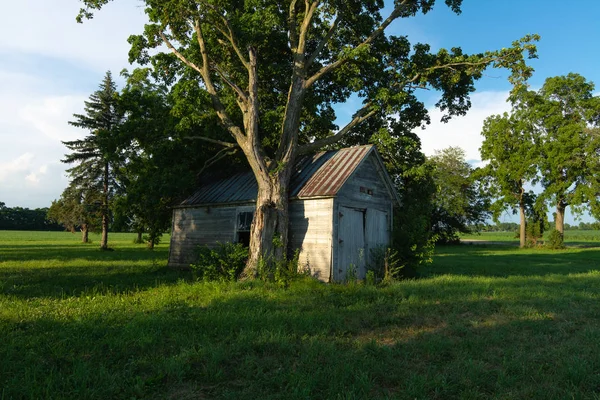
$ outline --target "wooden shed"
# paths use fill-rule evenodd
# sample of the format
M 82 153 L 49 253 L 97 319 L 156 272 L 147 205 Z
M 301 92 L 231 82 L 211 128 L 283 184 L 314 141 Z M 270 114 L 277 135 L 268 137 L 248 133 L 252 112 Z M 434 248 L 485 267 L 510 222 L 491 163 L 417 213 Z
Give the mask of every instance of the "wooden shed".
M 290 221 L 289 244 L 292 250 L 300 249 L 300 267 L 308 267 L 313 275 L 324 281 L 344 281 L 351 269 L 362 279 L 366 273 L 366 266 L 371 257 L 371 249 L 389 244 L 394 206 L 401 205 L 397 193 L 381 159 L 374 146 L 368 145 L 323 152 L 299 159 L 296 165 L 290 187 Z M 257 184 L 252 172 L 244 172 L 224 179 L 214 180 L 201 186 L 196 193 L 174 209 L 169 261 L 169 265 L 175 267 L 187 267 L 193 260 L 195 249 L 203 245 L 211 246 L 219 242 L 248 242 L 257 191 Z

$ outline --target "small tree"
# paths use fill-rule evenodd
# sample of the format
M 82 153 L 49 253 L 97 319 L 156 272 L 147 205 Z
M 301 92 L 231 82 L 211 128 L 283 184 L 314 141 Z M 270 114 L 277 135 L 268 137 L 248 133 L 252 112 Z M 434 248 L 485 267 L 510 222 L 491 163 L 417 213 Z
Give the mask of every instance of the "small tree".
M 122 122 L 122 113 L 119 109 L 116 87 L 109 70 L 97 91 L 93 93 L 85 104 L 85 114 L 74 114 L 76 121 L 69 121 L 71 125 L 89 130 L 91 133 L 81 140 L 62 142 L 72 153 L 65 155 L 63 162 L 76 165 L 67 170 L 71 178 L 71 185 L 83 192 L 97 192 L 101 193 L 100 205 L 101 225 L 102 234 L 100 248 L 104 250 L 108 249 L 108 231 L 110 215 L 110 202 L 117 187 L 116 174 L 119 157 L 117 145 L 119 129 Z
M 69 185 L 63 192 L 59 200 L 54 200 L 47 214 L 48 219 L 62 225 L 68 230 L 74 233 L 77 228 L 81 231 L 83 244 L 89 241 L 88 235 L 90 231 L 96 231 L 101 224 L 101 220 L 100 207 L 102 196 L 100 192 L 91 190 L 83 190 L 73 185 Z
M 438 241 L 446 243 L 459 242 L 458 233 L 471 233 L 471 227 L 483 222 L 489 215 L 489 199 L 484 192 L 480 190 L 479 183 L 472 177 L 473 169 L 465 160 L 465 151 L 458 147 L 450 147 L 438 152 L 427 161 L 434 168 L 433 177 L 436 187 L 433 203 L 434 207 L 432 215 L 431 226 L 433 234 L 437 236 Z

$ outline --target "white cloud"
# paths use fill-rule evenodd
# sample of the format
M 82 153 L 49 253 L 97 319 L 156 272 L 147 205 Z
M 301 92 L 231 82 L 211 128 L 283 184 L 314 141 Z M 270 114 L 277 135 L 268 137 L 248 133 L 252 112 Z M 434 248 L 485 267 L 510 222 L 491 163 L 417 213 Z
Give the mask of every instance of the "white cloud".
M 460 147 L 465 151 L 467 160 L 480 160 L 479 149 L 483 139 L 480 134 L 482 129 L 484 120 L 488 117 L 495 114 L 501 114 L 510 110 L 510 104 L 506 102 L 509 92 L 490 92 L 475 93 L 471 98 L 472 106 L 465 116 L 452 118 L 448 123 L 439 122 L 443 114 L 437 109 L 430 109 L 431 123 L 426 129 L 417 131 L 417 133 L 421 139 L 423 152 L 427 155 L 433 155 L 435 152 L 449 147 Z
M 36 173 L 31 173 L 25 177 L 25 180 L 31 184 L 38 184 L 40 181 Z
M 31 167 L 32 163 L 33 155 L 32 153 L 24 153 L 16 158 L 11 160 L 7 162 L 0 162 L 0 182 L 4 183 L 13 175 L 29 171 Z
M 19 116 L 24 122 L 33 126 L 41 133 L 56 142 L 74 140 L 82 137 L 85 133 L 80 129 L 69 125 L 67 121 L 72 120 L 74 113 L 80 112 L 87 97 L 83 96 L 72 95 L 70 96 L 52 96 L 38 99 L 34 99 L 20 110 Z
M 71 140 L 85 136 L 86 132 L 68 125 L 67 121 L 72 119 L 72 113 L 81 112 L 83 108 L 83 100 L 88 96 L 81 93 L 62 95 L 51 95 L 53 82 L 22 73 L 16 74 L 0 70 L 0 85 L 3 89 L 0 93 L 0 200 L 11 207 L 20 206 L 33 208 L 49 206 L 51 201 L 59 196 L 68 183 L 65 174 L 66 165 L 60 162 L 67 150 L 62 144 L 60 140 Z

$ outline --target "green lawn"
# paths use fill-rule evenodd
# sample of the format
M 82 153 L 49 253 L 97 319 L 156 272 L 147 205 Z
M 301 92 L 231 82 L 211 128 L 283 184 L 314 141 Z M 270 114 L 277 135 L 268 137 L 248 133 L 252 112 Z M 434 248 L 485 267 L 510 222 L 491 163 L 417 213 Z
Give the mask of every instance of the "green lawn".
M 600 231 L 596 230 L 567 230 L 565 233 L 565 245 L 573 247 L 579 247 L 600 246 Z M 469 240 L 476 240 L 498 242 L 504 242 L 511 243 L 518 246 L 519 239 L 515 232 L 483 232 L 474 234 L 462 235 L 460 239 Z
M 327 285 L 307 279 L 293 283 L 289 289 L 259 282 L 224 284 L 192 282 L 186 273 L 166 270 L 167 245 L 161 245 L 153 252 L 132 243 L 133 235 L 113 235 L 109 238 L 116 251 L 100 253 L 96 236 L 92 245 L 78 244 L 78 236 L 60 233 L 49 234 L 0 232 L 0 399 L 259 399 L 354 399 L 377 398 L 424 399 L 532 399 L 600 398 L 600 248 L 575 248 L 563 251 L 526 250 L 503 246 L 465 246 L 438 248 L 433 265 L 423 269 L 424 277 L 379 288 L 357 284 Z

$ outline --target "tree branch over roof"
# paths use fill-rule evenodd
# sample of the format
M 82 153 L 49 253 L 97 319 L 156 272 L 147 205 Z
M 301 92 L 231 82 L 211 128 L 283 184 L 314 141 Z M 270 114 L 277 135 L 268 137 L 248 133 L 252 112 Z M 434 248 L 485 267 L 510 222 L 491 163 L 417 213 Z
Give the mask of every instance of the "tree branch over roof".
M 298 150 L 298 155 L 314 152 L 328 145 L 334 144 L 340 140 L 355 127 L 376 114 L 378 110 L 370 103 L 367 103 L 355 114 L 352 120 L 335 134 L 308 144 L 301 145 Z

